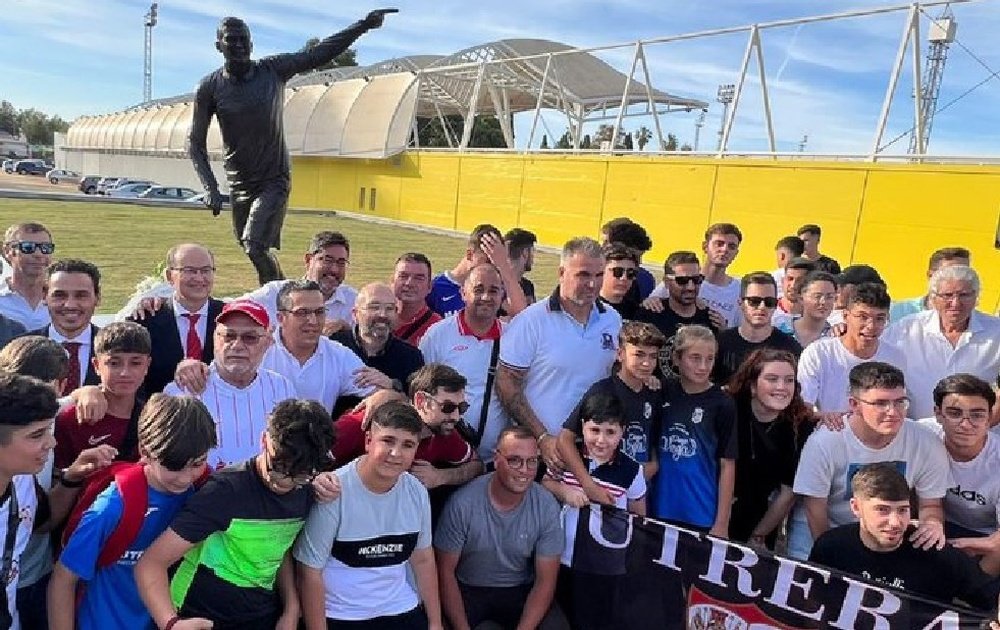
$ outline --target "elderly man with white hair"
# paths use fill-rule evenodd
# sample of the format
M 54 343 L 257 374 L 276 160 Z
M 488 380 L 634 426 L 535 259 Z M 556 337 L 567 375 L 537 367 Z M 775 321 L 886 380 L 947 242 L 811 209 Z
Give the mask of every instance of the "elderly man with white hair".
M 980 280 L 978 274 L 969 266 L 942 267 L 932 274 L 929 282 L 928 303 L 931 309 L 905 317 L 890 326 L 883 334 L 882 339 L 900 349 L 906 356 L 908 390 L 912 398 L 909 416 L 915 418 L 931 417 L 934 413 L 933 390 L 936 383 L 946 376 L 958 373 L 968 373 L 991 383 L 996 382 L 1000 371 L 1000 319 L 975 310 L 980 293 Z

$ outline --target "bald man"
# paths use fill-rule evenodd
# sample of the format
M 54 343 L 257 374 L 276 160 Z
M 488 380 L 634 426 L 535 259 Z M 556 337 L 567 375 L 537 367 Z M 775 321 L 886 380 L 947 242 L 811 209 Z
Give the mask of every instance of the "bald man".
M 354 351 L 368 367 L 374 368 L 386 376 L 390 381 L 375 386 L 405 391 L 409 376 L 425 364 L 421 351 L 392 334 L 398 321 L 398 306 L 392 289 L 386 283 L 372 283 L 362 287 L 357 296 L 353 310 L 355 325 L 353 329 L 343 330 L 331 335 L 331 339 L 340 343 Z M 359 399 L 342 396 L 334 410 L 334 417 L 356 405 Z

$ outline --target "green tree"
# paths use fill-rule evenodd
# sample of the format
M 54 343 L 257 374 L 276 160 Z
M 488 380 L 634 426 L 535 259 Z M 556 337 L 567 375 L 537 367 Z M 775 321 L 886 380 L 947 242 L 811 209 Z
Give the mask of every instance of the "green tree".
M 667 138 L 663 143 L 663 151 L 678 151 L 678 140 L 676 136 L 672 133 L 668 133 Z
M 635 133 L 635 138 L 639 151 L 643 151 L 645 146 L 646 146 L 652 137 L 652 133 L 646 126 L 641 126 Z
M 18 115 L 18 126 L 30 145 L 52 145 L 54 132 L 65 132 L 70 125 L 58 117 L 50 118 L 45 114 L 33 108 L 19 111 Z
M 357 66 L 356 55 L 356 50 L 349 48 L 339 55 L 332 61 L 316 68 L 316 70 L 325 70 L 338 67 L 353 66 Z M 317 37 L 312 37 L 307 40 L 301 51 L 305 51 L 310 49 L 317 45 L 321 40 Z
M 498 119 L 493 115 L 475 116 L 472 132 L 469 143 L 469 147 L 490 148 L 505 148 L 506 144 Z M 421 147 L 448 147 L 449 143 L 439 117 L 429 118 L 418 118 L 419 143 Z M 464 128 L 463 118 L 459 115 L 455 114 L 444 116 L 453 142 L 456 146 L 461 140 Z
M 690 144 L 686 143 L 682 145 L 681 144 L 680 151 L 693 151 L 693 147 Z
M 634 150 L 633 134 L 630 132 L 624 136 L 622 143 L 622 148 L 629 151 Z
M 570 133 L 567 129 L 557 142 L 555 146 L 556 149 L 571 149 L 573 145 Z
M 547 136 L 543 134 L 542 140 L 541 142 L 540 149 L 547 149 L 549 148 L 547 138 Z
M 592 149 L 593 143 L 590 134 L 585 134 L 580 144 L 580 149 Z
M 3 100 L 0 104 L 0 131 L 4 131 L 14 136 L 18 135 L 19 128 L 18 125 L 18 113 L 14 107 L 9 101 Z

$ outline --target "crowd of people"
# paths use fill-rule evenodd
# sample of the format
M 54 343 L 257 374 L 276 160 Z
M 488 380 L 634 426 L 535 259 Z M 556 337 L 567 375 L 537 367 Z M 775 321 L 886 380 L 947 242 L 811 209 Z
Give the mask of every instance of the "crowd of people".
M 528 230 L 477 225 L 459 262 L 436 276 L 427 253 L 403 252 L 386 282 L 349 287 L 351 244 L 341 232 L 321 231 L 306 245 L 301 278 L 272 281 L 239 297 L 215 296 L 216 257 L 199 243 L 178 243 L 166 253 L 164 277 L 171 295 L 140 299 L 122 320 L 99 327 L 92 322 L 102 294 L 100 269 L 83 259 L 56 255 L 57 236 L 37 222 L 12 225 L 4 235 L 3 254 L 13 273 L 0 287 L 0 516 L 6 603 L 0 607 L 0 628 L 325 629 L 615 628 L 618 603 L 627 597 L 626 566 L 579 552 L 590 520 L 582 510 L 618 509 L 831 567 L 922 596 L 992 611 L 1000 591 L 1000 405 L 1000 318 L 976 310 L 981 289 L 968 249 L 949 246 L 930 255 L 925 296 L 891 296 L 877 269 L 861 264 L 844 267 L 820 252 L 821 227 L 807 224 L 775 245 L 777 270 L 729 275 L 744 240 L 740 228 L 727 222 L 709 226 L 699 248 L 669 253 L 659 279 L 641 264 L 653 241 L 641 225 L 622 217 L 604 225 L 599 239 L 574 237 L 561 250 L 558 277 L 530 279 L 537 238 Z

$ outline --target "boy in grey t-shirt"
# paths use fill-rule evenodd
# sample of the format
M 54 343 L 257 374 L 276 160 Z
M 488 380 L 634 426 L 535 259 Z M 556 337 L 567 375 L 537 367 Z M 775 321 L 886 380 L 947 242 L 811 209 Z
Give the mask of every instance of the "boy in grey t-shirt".
M 552 603 L 564 540 L 559 505 L 551 494 L 534 481 L 540 457 L 537 441 L 525 427 L 511 427 L 500 433 L 494 459 L 496 472 L 476 479 L 455 493 L 444 509 L 436 530 L 434 543 L 441 580 L 442 605 L 452 627 L 459 629 L 474 628 L 487 620 L 506 627 L 568 628 L 568 624 L 560 611 Z
M 340 498 L 312 509 L 293 551 L 298 567 L 304 618 L 307 630 L 358 627 L 413 629 L 442 627 L 436 570 L 431 545 L 430 504 L 426 489 L 418 480 L 407 472 L 413 461 L 423 424 L 414 407 L 402 402 L 390 402 L 378 408 L 372 417 L 366 437 L 366 453 L 338 471 L 342 489 Z M 416 584 L 416 591 L 407 580 L 406 564 L 412 568 Z

